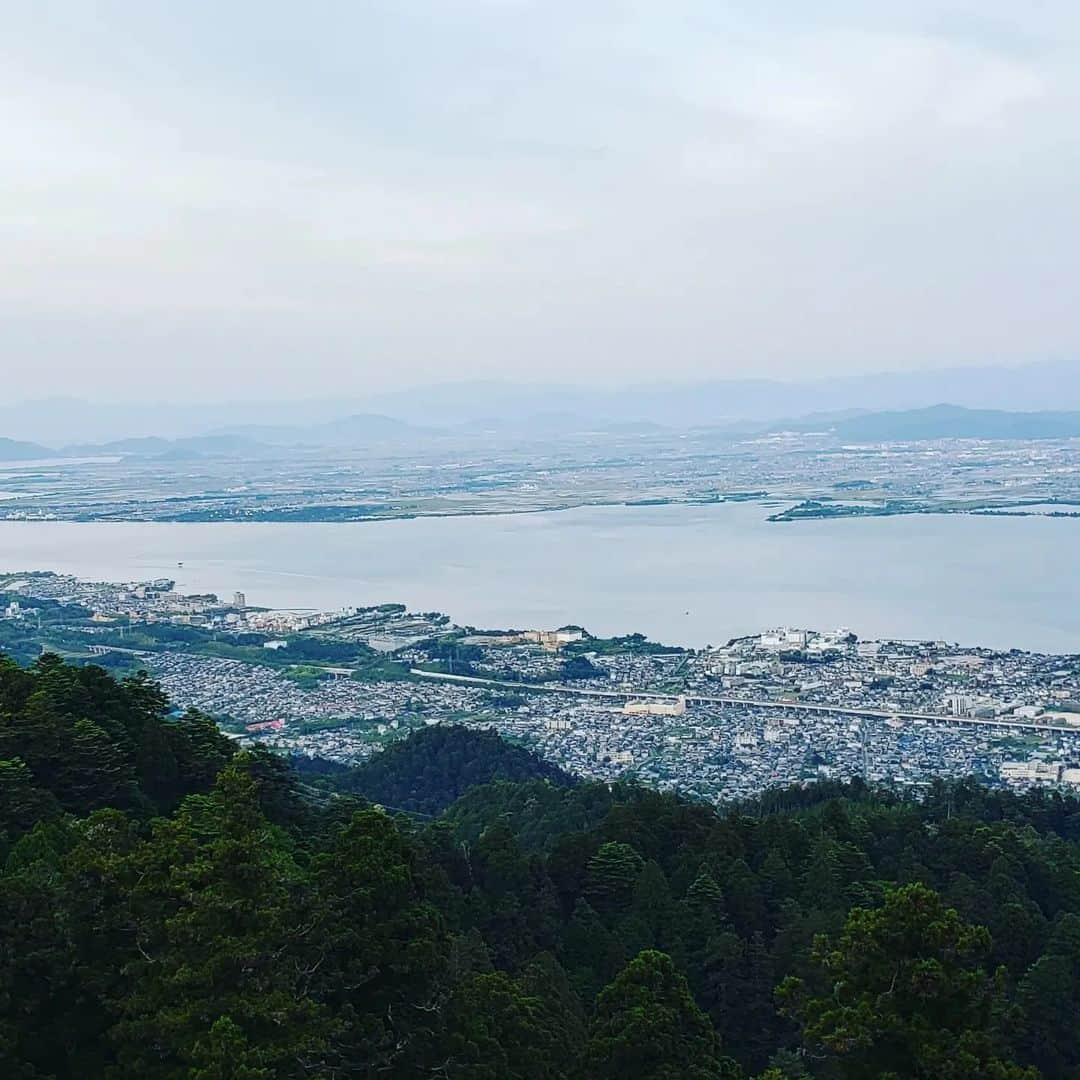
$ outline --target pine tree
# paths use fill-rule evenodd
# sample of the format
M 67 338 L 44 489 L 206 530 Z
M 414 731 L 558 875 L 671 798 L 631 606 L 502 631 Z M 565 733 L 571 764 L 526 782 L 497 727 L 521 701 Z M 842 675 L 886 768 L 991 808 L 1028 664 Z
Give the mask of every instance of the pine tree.
M 69 738 L 55 782 L 66 808 L 77 814 L 85 814 L 99 807 L 126 808 L 136 803 L 136 788 L 134 768 L 102 727 L 89 719 L 77 719 L 71 726 Z
M 0 760 L 0 860 L 5 858 L 12 845 L 38 822 L 56 818 L 60 812 L 60 805 L 51 793 L 35 786 L 29 767 L 19 758 L 11 760 Z
M 738 1075 L 735 1065 L 721 1055 L 719 1040 L 708 1019 L 694 1002 L 685 979 L 677 972 L 669 956 L 652 950 L 640 953 L 597 998 L 597 1009 L 586 1054 L 590 1080 L 714 1080 Z
M 333 1024 L 324 1008 L 304 994 L 311 970 L 318 967 L 319 945 L 311 936 L 319 916 L 303 888 L 302 877 L 285 837 L 268 824 L 259 811 L 256 784 L 238 763 L 224 769 L 211 795 L 189 797 L 173 820 L 158 822 L 152 837 L 135 848 L 127 865 L 131 883 L 126 915 L 133 937 L 134 955 L 125 969 L 126 980 L 114 1004 L 121 1018 L 112 1031 L 121 1065 L 128 1075 L 185 1079 L 191 1070 L 213 1065 L 207 1055 L 215 1040 L 241 1038 L 258 1052 L 259 1066 L 278 1076 L 308 1075 L 326 1063 Z
M 602 845 L 588 863 L 585 886 L 585 895 L 593 907 L 600 912 L 620 911 L 629 905 L 635 885 L 644 865 L 642 858 L 630 845 L 618 842 L 609 842 Z
M 917 883 L 888 891 L 881 909 L 853 909 L 837 944 L 819 941 L 816 954 L 828 993 L 811 997 L 800 979 L 787 978 L 778 991 L 785 1013 L 803 1020 L 809 1047 L 832 1055 L 839 1076 L 848 1078 L 909 1077 L 930 1080 L 1026 1080 L 1037 1075 L 1001 1057 L 996 1027 L 1003 986 L 976 965 L 989 949 L 990 937 L 985 928 L 966 923 L 931 890 Z
M 315 856 L 312 867 L 313 885 L 320 902 L 307 936 L 316 952 L 306 966 L 302 984 L 335 1015 L 342 1017 L 345 1026 L 336 1043 L 342 1068 L 372 1075 L 407 1069 L 438 1020 L 438 1011 L 446 1000 L 445 974 L 449 955 L 449 941 L 442 918 L 421 894 L 414 865 L 414 852 L 409 840 L 386 813 L 376 810 L 357 811 L 334 832 L 326 849 Z
M 473 975 L 456 989 L 446 1009 L 444 1037 L 436 1059 L 447 1062 L 446 1072 L 456 1080 L 550 1080 L 563 1074 L 559 1063 L 564 1059 L 560 1032 L 540 999 L 526 993 L 518 981 L 501 972 Z
M 719 914 L 724 911 L 724 897 L 723 890 L 707 869 L 703 868 L 691 884 L 687 892 L 686 899 L 691 906 L 703 908 L 713 913 Z
M 591 1000 L 625 960 L 624 948 L 585 899 L 579 899 L 563 936 L 562 960 L 577 992 L 586 1000 Z

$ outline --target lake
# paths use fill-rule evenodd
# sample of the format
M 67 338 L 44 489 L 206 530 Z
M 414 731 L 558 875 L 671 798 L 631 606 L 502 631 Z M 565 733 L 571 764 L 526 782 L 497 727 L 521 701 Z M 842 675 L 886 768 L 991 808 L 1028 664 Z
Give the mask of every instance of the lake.
M 476 627 L 554 627 L 574 621 L 601 635 L 639 631 L 667 643 L 699 646 L 781 625 L 830 629 L 845 625 L 864 637 L 936 638 L 968 644 L 1080 653 L 1080 520 L 1030 517 L 916 516 L 770 523 L 761 504 L 587 507 L 550 513 L 413 519 L 347 524 L 189 524 L 0 522 L 0 570 L 51 569 L 101 581 L 175 577 L 182 591 L 245 592 L 249 605 L 325 609 L 398 600 L 415 610 L 439 610 Z

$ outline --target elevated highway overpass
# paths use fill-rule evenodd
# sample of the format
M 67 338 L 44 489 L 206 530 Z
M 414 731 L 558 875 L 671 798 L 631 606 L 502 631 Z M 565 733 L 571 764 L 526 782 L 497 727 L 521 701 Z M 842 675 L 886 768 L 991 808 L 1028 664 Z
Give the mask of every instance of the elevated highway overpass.
M 970 717 L 959 717 L 941 713 L 884 710 L 816 703 L 750 698 L 728 695 L 682 694 L 687 704 L 737 706 L 791 713 L 823 714 L 873 720 L 899 719 L 903 720 L 1061 733 L 1080 736 L 1080 729 L 1033 719 L 990 719 Z M 651 700 L 671 705 L 679 701 L 679 696 L 649 691 L 628 689 L 616 690 L 603 690 L 580 688 L 565 684 L 525 684 L 509 681 L 425 671 L 414 667 L 410 673 L 421 678 L 507 690 L 551 693 L 605 700 Z

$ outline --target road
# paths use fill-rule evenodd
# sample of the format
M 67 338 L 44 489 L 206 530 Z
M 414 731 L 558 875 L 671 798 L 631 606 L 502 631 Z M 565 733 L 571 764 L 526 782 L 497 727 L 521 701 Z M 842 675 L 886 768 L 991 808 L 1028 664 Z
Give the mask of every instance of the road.
M 1042 722 L 1037 719 L 988 719 L 933 713 L 892 711 L 770 699 L 753 699 L 734 696 L 689 694 L 684 696 L 687 704 L 715 704 L 731 706 L 743 706 L 787 712 L 807 712 L 879 720 L 897 719 L 905 720 L 1051 732 L 1080 735 L 1080 729 Z M 411 669 L 412 675 L 435 680 L 521 691 L 527 690 L 604 699 L 631 700 L 653 700 L 673 704 L 679 700 L 678 696 L 656 692 L 635 690 L 609 691 L 573 687 L 569 685 L 533 684 L 455 675 Z

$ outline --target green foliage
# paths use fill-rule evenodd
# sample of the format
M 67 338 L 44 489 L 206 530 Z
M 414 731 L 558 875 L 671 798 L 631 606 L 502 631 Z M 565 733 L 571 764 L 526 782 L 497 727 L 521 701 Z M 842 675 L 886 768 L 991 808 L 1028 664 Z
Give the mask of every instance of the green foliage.
M 207 716 L 172 717 L 160 692 L 144 676 L 123 681 L 46 656 L 27 669 L 0 658 L 0 1075 L 6 1077 L 276 1080 L 280 1077 L 578 1080 L 737 1077 L 842 1080 L 919 1077 L 943 1080 L 1018 1080 L 1080 1077 L 1080 801 L 1042 791 L 1019 796 L 970 784 L 936 785 L 918 802 L 850 783 L 782 791 L 726 812 L 629 784 L 578 784 L 492 734 L 429 728 L 353 773 L 297 776 L 288 763 L 263 750 L 237 753 Z M 436 813 L 457 797 L 436 822 L 389 815 L 354 796 Z
M 307 690 L 313 689 L 331 678 L 330 673 L 318 666 L 299 664 L 284 669 L 283 674 L 286 678 L 295 683 L 302 689 Z
M 29 767 L 19 758 L 8 760 L 0 760 L 0 856 L 5 856 L 14 842 L 37 823 L 57 818 L 61 812 L 59 802 L 49 791 L 36 787 Z
M 325 1064 L 334 1021 L 327 1007 L 304 992 L 320 947 L 307 927 L 319 917 L 290 844 L 260 813 L 255 780 L 236 761 L 225 768 L 209 796 L 191 796 L 172 820 L 156 822 L 152 837 L 137 845 L 120 869 L 128 884 L 117 914 L 132 935 L 136 952 L 122 970 L 112 1036 L 121 1070 L 130 1075 L 186 1077 L 193 1072 L 220 1069 L 225 1063 L 220 1048 L 242 1045 L 246 1076 L 289 1075 Z
M 628 906 L 633 895 L 634 887 L 643 865 L 640 855 L 627 843 L 609 842 L 602 845 L 588 863 L 586 871 L 585 896 L 596 910 L 618 910 Z
M 687 899 L 690 904 L 712 910 L 718 911 L 723 908 L 724 900 L 722 889 L 706 868 L 693 881 L 687 893 Z
M 567 646 L 564 652 L 571 653 L 593 652 L 599 655 L 611 655 L 634 654 L 638 655 L 677 654 L 687 651 L 680 646 L 670 646 L 650 641 L 641 633 L 630 634 L 608 638 L 598 638 L 588 635 L 581 641 Z M 578 627 L 569 627 L 569 629 L 581 629 Z
M 557 1003 L 529 993 L 518 981 L 500 971 L 470 976 L 458 986 L 448 1004 L 446 1012 L 446 1033 L 440 1050 L 452 1064 L 451 1075 L 462 1080 L 547 1080 L 551 1077 L 565 1074 L 577 1064 L 567 1052 Z
M 107 805 L 142 813 L 172 808 L 188 792 L 208 790 L 233 749 L 210 718 L 192 712 L 179 721 L 169 717 L 167 701 L 143 674 L 117 682 L 100 668 L 72 666 L 47 653 L 27 670 L 0 656 L 0 760 L 10 764 L 0 785 L 0 842 L 16 840 L 28 822 L 15 805 L 7 806 L 7 800 L 50 799 L 63 810 L 80 815 Z M 16 785 L 12 763 L 20 763 L 20 779 Z
M 1019 1080 L 1036 1074 L 998 1057 L 997 1022 L 1004 1004 L 1002 983 L 976 965 L 990 949 L 989 931 L 966 922 L 933 891 L 918 883 L 889 890 L 880 909 L 853 909 L 836 944 L 819 938 L 813 952 L 827 993 L 819 997 L 808 996 L 800 979 L 788 978 L 778 992 L 783 1005 L 804 1021 L 806 1038 L 836 1058 L 840 1075 L 854 1077 L 920 1077 L 959 1080 L 993 1077 L 997 1080 Z
M 563 680 L 567 681 L 593 679 L 603 676 L 604 672 L 590 661 L 588 657 L 583 655 L 576 655 L 569 658 L 562 663 L 560 673 Z
M 685 978 L 677 972 L 670 957 L 658 951 L 643 951 L 599 994 L 587 1049 L 589 1075 L 599 1080 L 711 1080 L 738 1075 L 735 1065 L 722 1057 L 716 1031 L 694 1001 Z
M 395 743 L 362 764 L 346 771 L 338 770 L 326 774 L 329 784 L 337 792 L 361 795 L 368 800 L 391 808 L 428 814 L 438 814 L 470 788 L 496 780 L 523 781 L 537 779 L 565 787 L 574 781 L 560 769 L 544 761 L 532 752 L 505 742 L 494 731 L 484 731 L 452 725 L 440 725 L 422 729 Z M 313 774 L 319 766 L 298 760 L 298 767 Z
M 312 979 L 312 989 L 344 1026 L 336 1044 L 339 1060 L 355 1069 L 378 1066 L 380 1071 L 394 1066 L 402 1055 L 410 1061 L 412 1043 L 427 1033 L 429 1013 L 440 1005 L 449 945 L 444 923 L 437 909 L 425 900 L 416 869 L 416 852 L 408 837 L 382 812 L 367 810 L 355 812 L 331 832 L 310 866 L 310 884 L 319 907 L 304 933 L 318 953 L 306 967 Z

